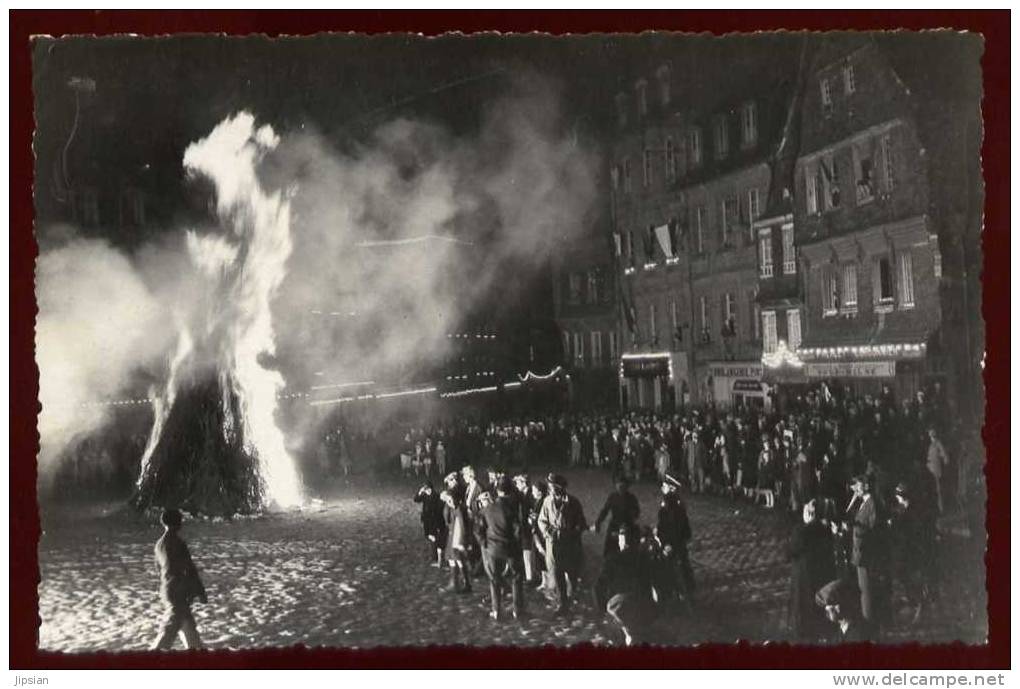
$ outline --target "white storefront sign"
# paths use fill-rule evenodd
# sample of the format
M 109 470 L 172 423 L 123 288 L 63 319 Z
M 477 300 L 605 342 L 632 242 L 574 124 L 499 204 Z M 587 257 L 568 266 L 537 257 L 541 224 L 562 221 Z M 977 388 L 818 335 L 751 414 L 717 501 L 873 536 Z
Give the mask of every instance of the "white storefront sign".
M 734 402 L 734 393 L 742 398 L 754 397 L 763 398 L 767 389 L 760 384 L 763 372 L 763 367 L 760 363 L 748 362 L 736 362 L 732 363 L 723 363 L 709 364 L 708 373 L 711 378 L 711 393 L 716 404 L 724 408 L 730 408 Z M 760 383 L 755 390 L 752 383 Z
M 762 365 L 758 364 L 711 364 L 709 367 L 709 374 L 717 378 L 736 378 L 761 379 L 763 371 Z
M 896 368 L 895 361 L 876 361 L 874 362 L 843 362 L 821 363 L 809 363 L 804 366 L 804 372 L 807 378 L 823 379 L 828 378 L 893 378 L 896 374 Z

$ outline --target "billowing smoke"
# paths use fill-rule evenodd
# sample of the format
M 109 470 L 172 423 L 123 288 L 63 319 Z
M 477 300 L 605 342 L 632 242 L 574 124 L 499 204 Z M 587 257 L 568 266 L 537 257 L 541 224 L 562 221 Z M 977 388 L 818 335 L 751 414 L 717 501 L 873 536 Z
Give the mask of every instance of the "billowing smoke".
M 95 429 L 105 420 L 100 411 L 80 404 L 121 395 L 139 368 L 156 370 L 165 382 L 175 358 L 201 337 L 196 324 L 215 327 L 208 311 L 224 307 L 248 314 L 234 337 L 245 349 L 249 391 L 258 388 L 258 419 L 249 418 L 255 430 L 283 421 L 268 398 L 284 390 L 306 391 L 315 385 L 370 380 L 397 387 L 420 383 L 467 315 L 513 300 L 561 243 L 582 232 L 594 216 L 598 163 L 595 153 L 581 145 L 560 112 L 557 91 L 546 82 L 530 79 L 516 82 L 506 97 L 489 106 L 477 133 L 457 136 L 438 124 L 402 118 L 385 123 L 358 144 L 341 150 L 308 127 L 286 133 L 255 126 L 252 146 L 233 148 L 233 159 L 208 149 L 191 149 L 189 167 L 216 181 L 219 216 L 237 221 L 274 223 L 283 212 L 290 233 L 265 235 L 266 241 L 290 244 L 258 247 L 233 240 L 229 234 L 182 230 L 178 239 L 144 247 L 128 258 L 103 243 L 75 241 L 40 256 L 38 353 L 44 409 L 39 428 L 50 457 L 72 438 Z M 307 406 L 307 413 L 291 408 L 283 425 L 288 449 L 299 449 L 315 430 L 322 410 Z M 277 262 L 227 296 L 234 304 L 224 305 L 221 272 L 253 262 Z M 259 149 L 256 179 L 237 179 L 236 157 Z M 263 202 L 238 214 L 239 199 L 256 184 Z M 277 437 L 262 440 L 282 450 Z M 244 113 L 230 121 L 252 123 Z
M 41 441 L 39 464 L 41 479 L 52 479 L 55 458 L 64 447 L 98 429 L 108 420 L 111 408 L 101 403 L 119 397 L 128 387 L 139 368 L 155 366 L 172 342 L 173 332 L 165 327 L 169 310 L 144 281 L 133 264 L 105 241 L 79 238 L 40 255 L 36 272 L 36 293 L 39 311 L 36 329 L 36 357 L 40 371 L 40 413 L 38 425 Z
M 457 331 L 466 315 L 510 305 L 554 251 L 592 222 L 596 203 L 598 161 L 595 153 L 581 145 L 560 111 L 558 94 L 548 82 L 532 79 L 517 81 L 510 94 L 488 107 L 478 133 L 459 138 L 433 123 L 399 119 L 381 126 L 362 146 L 342 153 L 315 133 L 285 136 L 266 173 L 284 182 L 298 181 L 293 204 L 294 243 L 292 265 L 276 305 L 280 354 L 294 381 L 340 383 L 410 376 L 446 354 L 447 333 Z

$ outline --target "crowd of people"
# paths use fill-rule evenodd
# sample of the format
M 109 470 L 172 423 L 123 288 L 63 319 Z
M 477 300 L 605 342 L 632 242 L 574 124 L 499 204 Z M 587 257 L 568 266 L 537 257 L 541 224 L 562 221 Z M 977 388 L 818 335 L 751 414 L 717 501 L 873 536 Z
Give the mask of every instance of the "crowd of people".
M 704 408 L 673 414 L 643 412 L 580 415 L 467 428 L 462 436 L 487 448 L 510 446 L 511 450 L 490 452 L 492 476 L 501 475 L 508 466 L 560 463 L 575 467 L 603 467 L 622 482 L 654 480 L 667 487 L 759 503 L 768 509 L 785 511 L 796 521 L 788 551 L 793 564 L 787 627 L 792 638 L 810 642 L 824 641 L 835 633 L 874 639 L 907 608 L 907 624 L 920 622 L 938 597 L 938 516 L 976 501 L 971 494 L 980 479 L 980 444 L 960 434 L 938 390 L 921 393 L 897 405 L 887 387 L 880 395 L 856 397 L 821 387 L 801 397 L 781 414 L 753 407 L 719 412 Z M 619 550 L 616 537 L 653 556 L 659 533 L 642 534 L 632 519 L 620 537 L 621 520 L 613 518 L 610 525 L 605 554 Z M 684 547 L 673 568 L 681 574 L 676 590 L 694 592 Z M 614 498 L 613 515 L 624 513 L 637 503 L 623 494 Z M 546 497 L 541 484 L 520 491 L 530 493 L 531 504 Z M 570 592 L 570 567 L 565 568 L 565 591 Z M 535 432 L 515 434 L 514 429 L 533 428 Z M 543 534 L 533 519 L 531 533 Z M 473 523 L 469 501 L 467 523 Z M 447 487 L 451 498 L 458 492 Z
M 608 496 L 593 525 L 588 523 L 580 500 L 567 491 L 568 481 L 562 474 L 550 473 L 545 480 L 532 482 L 525 472 L 511 477 L 493 468 L 483 480 L 470 464 L 445 476 L 440 490 L 427 479 L 413 497 L 419 503 L 428 561 L 437 568 L 449 567 L 449 583 L 443 590 L 452 593 L 472 593 L 472 579 L 484 573 L 489 583 L 490 616 L 497 621 L 503 618 L 503 601 L 509 591 L 513 619 L 526 617 L 525 587 L 544 592 L 558 615 L 570 615 L 572 606 L 585 590 L 582 580 L 584 554 L 582 536 L 586 531 L 598 532 L 606 525 L 603 568 L 591 591 L 598 609 L 605 610 L 619 625 L 627 644 L 644 639 L 657 614 L 679 600 L 691 605 L 694 591 L 693 573 L 687 553 L 691 531 L 686 509 L 679 495 L 680 482 L 669 475 L 662 481 L 662 498 L 654 527 L 639 526 L 640 508 L 625 476 L 617 476 L 615 490 Z

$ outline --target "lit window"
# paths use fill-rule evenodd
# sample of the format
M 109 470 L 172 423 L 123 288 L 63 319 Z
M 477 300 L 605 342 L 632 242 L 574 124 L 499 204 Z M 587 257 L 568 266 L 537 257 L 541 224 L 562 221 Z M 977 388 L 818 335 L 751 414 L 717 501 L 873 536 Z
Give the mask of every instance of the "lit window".
M 854 93 L 856 89 L 854 68 L 852 63 L 848 63 L 844 66 L 843 70 L 844 90 L 846 95 L 850 95 Z
M 821 283 L 823 315 L 827 316 L 836 314 L 838 307 L 838 285 L 836 272 L 832 266 L 826 266 L 822 268 Z
M 820 87 L 821 91 L 821 97 L 823 112 L 826 116 L 831 115 L 833 103 L 832 102 L 832 92 L 830 79 L 821 79 Z
M 743 106 L 741 119 L 742 121 L 743 145 L 747 147 L 754 145 L 757 139 L 757 118 L 756 103 L 750 102 Z
M 729 227 L 730 223 L 729 212 L 729 200 L 727 199 L 722 201 L 720 209 L 721 213 L 720 218 L 721 238 L 721 242 L 724 247 L 729 245 Z
M 776 313 L 770 310 L 761 312 L 763 331 L 763 348 L 766 353 L 771 353 L 776 350 L 778 343 L 776 320 Z
M 760 326 L 761 322 L 760 315 L 760 307 L 757 301 L 757 292 L 755 288 L 748 292 L 748 310 L 751 315 L 752 331 L 753 340 L 757 341 L 761 338 Z
M 759 197 L 759 192 L 757 188 L 752 188 L 748 190 L 748 210 L 749 220 L 752 221 L 756 220 L 760 216 Z
M 899 254 L 900 279 L 900 308 L 912 308 L 914 305 L 914 290 L 912 272 L 912 254 L 908 251 Z
M 830 154 L 820 159 L 819 166 L 821 173 L 821 181 L 824 192 L 823 196 L 825 201 L 825 210 L 832 210 L 838 208 L 841 204 L 841 190 L 839 178 L 839 168 L 836 162 Z
M 667 177 L 669 181 L 675 181 L 677 174 L 677 168 L 676 153 L 673 140 L 672 138 L 667 138 L 665 152 L 666 150 L 666 165 Z
M 881 152 L 884 177 L 884 188 L 886 192 L 891 192 L 895 187 L 895 174 L 892 145 L 891 144 L 891 136 L 887 135 L 881 139 Z
M 766 229 L 761 231 L 759 236 L 760 270 L 761 277 L 768 278 L 773 276 L 772 238 L 770 230 Z
M 856 264 L 849 263 L 842 266 L 842 311 L 852 313 L 857 311 L 857 269 Z
M 695 217 L 696 242 L 697 252 L 699 254 L 704 253 L 704 235 L 705 209 L 702 205 L 696 208 Z
M 723 315 L 724 319 L 723 326 L 724 331 L 728 336 L 736 336 L 736 304 L 734 295 L 730 293 L 726 293 L 724 297 L 723 306 Z
M 584 367 L 584 340 L 583 333 L 578 332 L 574 334 L 574 349 L 575 359 L 579 367 Z
M 760 216 L 759 197 L 758 188 L 750 188 L 747 193 L 747 223 L 749 235 L 749 241 L 753 244 L 755 232 L 754 221 Z
M 782 230 L 783 273 L 786 275 L 791 275 L 796 273 L 796 257 L 794 243 L 794 229 L 792 225 L 783 225 Z
M 602 364 L 602 359 L 601 332 L 597 331 L 592 331 L 591 336 L 591 355 L 593 364 Z
M 786 312 L 787 320 L 787 336 L 789 349 L 796 350 L 801 342 L 800 312 L 796 309 L 791 309 Z
M 874 199 L 876 186 L 874 157 L 872 149 L 873 142 L 869 141 L 853 148 L 855 175 L 856 203 L 861 204 L 868 203 Z
M 818 200 L 818 194 L 817 175 L 813 167 L 807 166 L 805 170 L 806 196 L 807 214 L 812 215 L 817 214 L 819 209 Z
M 701 133 L 700 129 L 694 128 L 689 131 L 688 136 L 688 144 L 690 164 L 693 168 L 700 165 L 702 161 Z

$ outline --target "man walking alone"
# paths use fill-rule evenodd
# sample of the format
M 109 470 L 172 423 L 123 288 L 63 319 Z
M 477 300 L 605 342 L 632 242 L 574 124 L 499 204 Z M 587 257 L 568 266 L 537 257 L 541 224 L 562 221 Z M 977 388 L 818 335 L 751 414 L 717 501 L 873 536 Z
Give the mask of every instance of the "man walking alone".
M 182 523 L 182 514 L 174 508 L 162 511 L 161 519 L 165 532 L 155 545 L 155 555 L 160 574 L 160 596 L 166 608 L 166 616 L 160 635 L 152 646 L 152 650 L 170 650 L 178 633 L 182 634 L 186 649 L 201 649 L 201 642 L 191 610 L 191 603 L 196 598 L 203 603 L 207 603 L 206 593 L 187 546 L 179 534 Z

